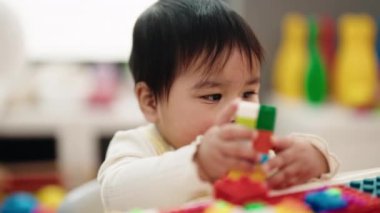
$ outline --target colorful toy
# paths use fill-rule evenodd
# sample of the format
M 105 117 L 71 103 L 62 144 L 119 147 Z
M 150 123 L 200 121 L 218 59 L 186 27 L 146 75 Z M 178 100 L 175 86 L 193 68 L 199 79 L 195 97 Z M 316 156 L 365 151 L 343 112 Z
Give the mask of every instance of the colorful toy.
M 275 121 L 276 111 L 274 107 L 261 105 L 255 103 L 245 102 L 241 102 L 238 108 L 236 118 L 236 123 L 247 127 L 253 130 L 257 128 L 258 136 L 251 146 L 260 156 L 259 162 L 251 172 L 235 171 L 229 172 L 227 176 L 215 182 L 214 187 L 214 196 L 218 199 L 222 199 L 235 204 L 243 204 L 250 200 L 266 197 L 268 189 L 266 182 L 266 174 L 262 168 L 260 163 L 265 163 L 269 158 L 269 151 L 272 147 L 271 143 L 271 139 Z
M 48 185 L 44 187 L 37 191 L 36 195 L 38 199 L 38 200 L 45 208 L 46 209 L 50 209 L 54 210 L 58 209 L 59 206 L 63 200 L 65 195 L 65 190 L 61 187 L 57 185 Z
M 351 188 L 343 185 L 336 185 L 338 186 L 327 187 L 272 197 L 265 197 L 248 201 L 243 205 L 237 205 L 226 201 L 218 200 L 206 202 L 189 204 L 178 208 L 166 210 L 153 209 L 145 210 L 135 209 L 129 212 L 138 213 L 151 213 L 155 212 L 160 213 L 314 213 L 376 213 L 380 212 L 380 199 L 363 192 Z
M 305 202 L 311 206 L 313 210 L 318 212 L 322 211 L 335 210 L 343 209 L 343 208 L 347 207 L 348 203 L 346 199 L 345 199 L 341 196 L 341 192 L 339 189 L 335 188 L 331 188 L 331 189 L 314 192 L 310 193 L 305 196 Z
M 380 176 L 379 176 L 375 178 L 369 178 L 361 180 L 351 181 L 349 184 L 349 186 L 353 188 L 370 194 L 373 196 L 375 196 L 380 198 Z
M 273 75 L 273 84 L 276 92 L 282 96 L 297 100 L 302 99 L 304 95 L 304 78 L 308 57 L 307 36 L 308 35 L 307 28 L 307 21 L 303 15 L 295 13 L 291 13 L 286 16 L 282 24 L 282 40 L 274 62 Z
M 311 190 L 274 197 L 271 197 L 266 200 L 271 203 L 276 203 L 282 200 L 287 198 L 291 198 L 299 200 L 302 200 L 313 208 L 313 212 L 334 213 L 362 213 L 366 212 L 370 213 L 380 212 L 380 199 L 363 192 L 351 188 L 343 185 L 338 185 L 336 186 L 328 187 Z
M 305 92 L 306 98 L 310 103 L 317 104 L 323 103 L 326 99 L 327 93 L 327 81 L 325 64 L 322 58 L 319 50 L 318 39 L 318 28 L 316 20 L 312 17 L 309 21 L 309 39 L 308 43 L 309 47 L 309 58 L 307 67 L 306 71 L 305 82 Z
M 20 192 L 12 194 L 6 198 L 0 208 L 0 213 L 32 213 L 33 209 L 37 207 L 38 203 L 37 201 L 32 194 L 24 192 Z
M 378 81 L 377 74 L 377 59 L 375 49 L 375 33 L 376 29 L 374 21 L 369 15 L 351 15 L 342 16 L 339 21 L 339 29 L 340 41 L 337 52 L 336 59 L 336 67 L 334 81 L 334 96 L 338 102 L 344 105 L 358 108 L 370 106 L 374 104 Z
M 328 84 L 327 89 L 330 94 L 333 94 L 332 89 L 334 73 L 333 72 L 334 61 L 336 48 L 336 24 L 333 18 L 329 16 L 322 16 L 319 22 L 319 47 L 321 55 L 325 64 L 326 72 L 326 76 Z
M 0 213 L 55 213 L 63 200 L 65 193 L 64 189 L 58 185 L 48 185 L 41 188 L 34 194 L 28 192 L 22 191 L 15 192 L 5 197 L 3 201 L 0 200 Z

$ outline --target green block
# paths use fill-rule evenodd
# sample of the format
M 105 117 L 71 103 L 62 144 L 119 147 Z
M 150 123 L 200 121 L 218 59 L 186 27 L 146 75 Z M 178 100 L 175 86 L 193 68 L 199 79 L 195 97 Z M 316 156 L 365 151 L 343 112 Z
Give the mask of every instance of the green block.
M 330 195 L 334 197 L 340 197 L 341 195 L 342 194 L 340 189 L 336 188 L 331 188 L 325 191 L 328 195 Z
M 258 203 L 258 202 L 256 203 L 250 203 L 244 206 L 244 209 L 248 211 L 252 211 L 259 210 L 265 208 L 266 205 L 262 203 Z
M 276 114 L 276 108 L 272 106 L 260 105 L 260 109 L 257 124 L 257 129 L 262 130 L 274 131 L 275 126 Z

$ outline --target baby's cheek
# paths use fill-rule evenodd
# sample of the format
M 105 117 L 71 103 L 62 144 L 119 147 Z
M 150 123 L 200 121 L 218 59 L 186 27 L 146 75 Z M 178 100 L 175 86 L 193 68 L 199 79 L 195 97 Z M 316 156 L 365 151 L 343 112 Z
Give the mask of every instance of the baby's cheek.
M 199 122 L 193 125 L 193 127 L 188 129 L 189 130 L 188 135 L 192 140 L 190 141 L 194 141 L 198 135 L 204 135 L 207 130 L 213 125 L 213 121 L 211 120 L 204 120 L 201 122 Z
M 209 120 L 206 120 L 200 125 L 199 134 L 203 135 L 206 131 L 214 125 L 214 121 L 211 119 L 207 119 Z

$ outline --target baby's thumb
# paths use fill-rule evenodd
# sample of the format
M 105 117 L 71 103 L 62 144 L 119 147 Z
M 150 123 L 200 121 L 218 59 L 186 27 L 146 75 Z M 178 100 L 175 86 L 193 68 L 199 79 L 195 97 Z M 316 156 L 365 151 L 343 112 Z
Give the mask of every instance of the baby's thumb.
M 223 109 L 217 116 L 215 121 L 215 125 L 219 125 L 218 126 L 229 123 L 233 120 L 234 117 L 238 107 L 238 103 L 240 99 L 237 99 Z

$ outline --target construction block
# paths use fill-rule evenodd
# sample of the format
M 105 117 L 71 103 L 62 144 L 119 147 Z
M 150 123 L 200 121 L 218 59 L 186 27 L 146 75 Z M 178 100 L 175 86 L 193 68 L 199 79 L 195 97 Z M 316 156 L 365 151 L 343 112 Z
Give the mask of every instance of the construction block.
M 260 164 L 263 164 L 269 161 L 270 157 L 269 159 L 269 154 L 261 154 L 260 159 Z
M 229 172 L 227 176 L 228 179 L 236 181 L 240 179 L 243 175 L 244 175 L 246 174 L 242 171 L 237 170 L 233 170 Z
M 240 102 L 237 110 L 236 115 L 235 122 L 250 129 L 256 129 L 257 123 L 257 119 L 259 115 L 260 105 L 256 103 L 248 102 Z
M 225 178 L 216 181 L 214 185 L 214 198 L 218 199 L 222 199 L 237 205 L 241 205 L 253 200 L 257 200 L 264 199 L 267 195 L 268 190 L 266 183 L 260 182 L 255 182 L 251 180 L 248 177 L 244 176 L 237 181 L 233 181 L 229 179 Z
M 334 193 L 334 194 L 325 190 L 314 192 L 313 192 L 306 194 L 305 198 L 305 202 L 310 205 L 312 209 L 317 212 L 325 211 L 329 211 L 343 209 L 348 206 L 348 201 L 343 197 L 339 194 Z
M 266 178 L 266 174 L 260 165 L 256 165 L 254 168 L 254 169 L 249 175 L 250 180 L 254 182 L 265 182 Z
M 272 132 L 270 131 L 260 130 L 259 129 L 257 138 L 255 139 L 253 143 L 254 149 L 257 152 L 261 153 L 268 154 L 272 147 L 272 141 L 271 143 L 272 137 Z
M 260 105 L 260 108 L 258 117 L 257 122 L 257 127 L 255 127 L 259 130 L 265 130 L 273 132 L 275 127 L 276 113 L 276 108 L 272 106 Z
M 285 198 L 279 203 L 275 206 L 276 213 L 313 213 L 313 212 L 309 207 L 308 205 L 301 201 L 295 199 L 289 198 Z

